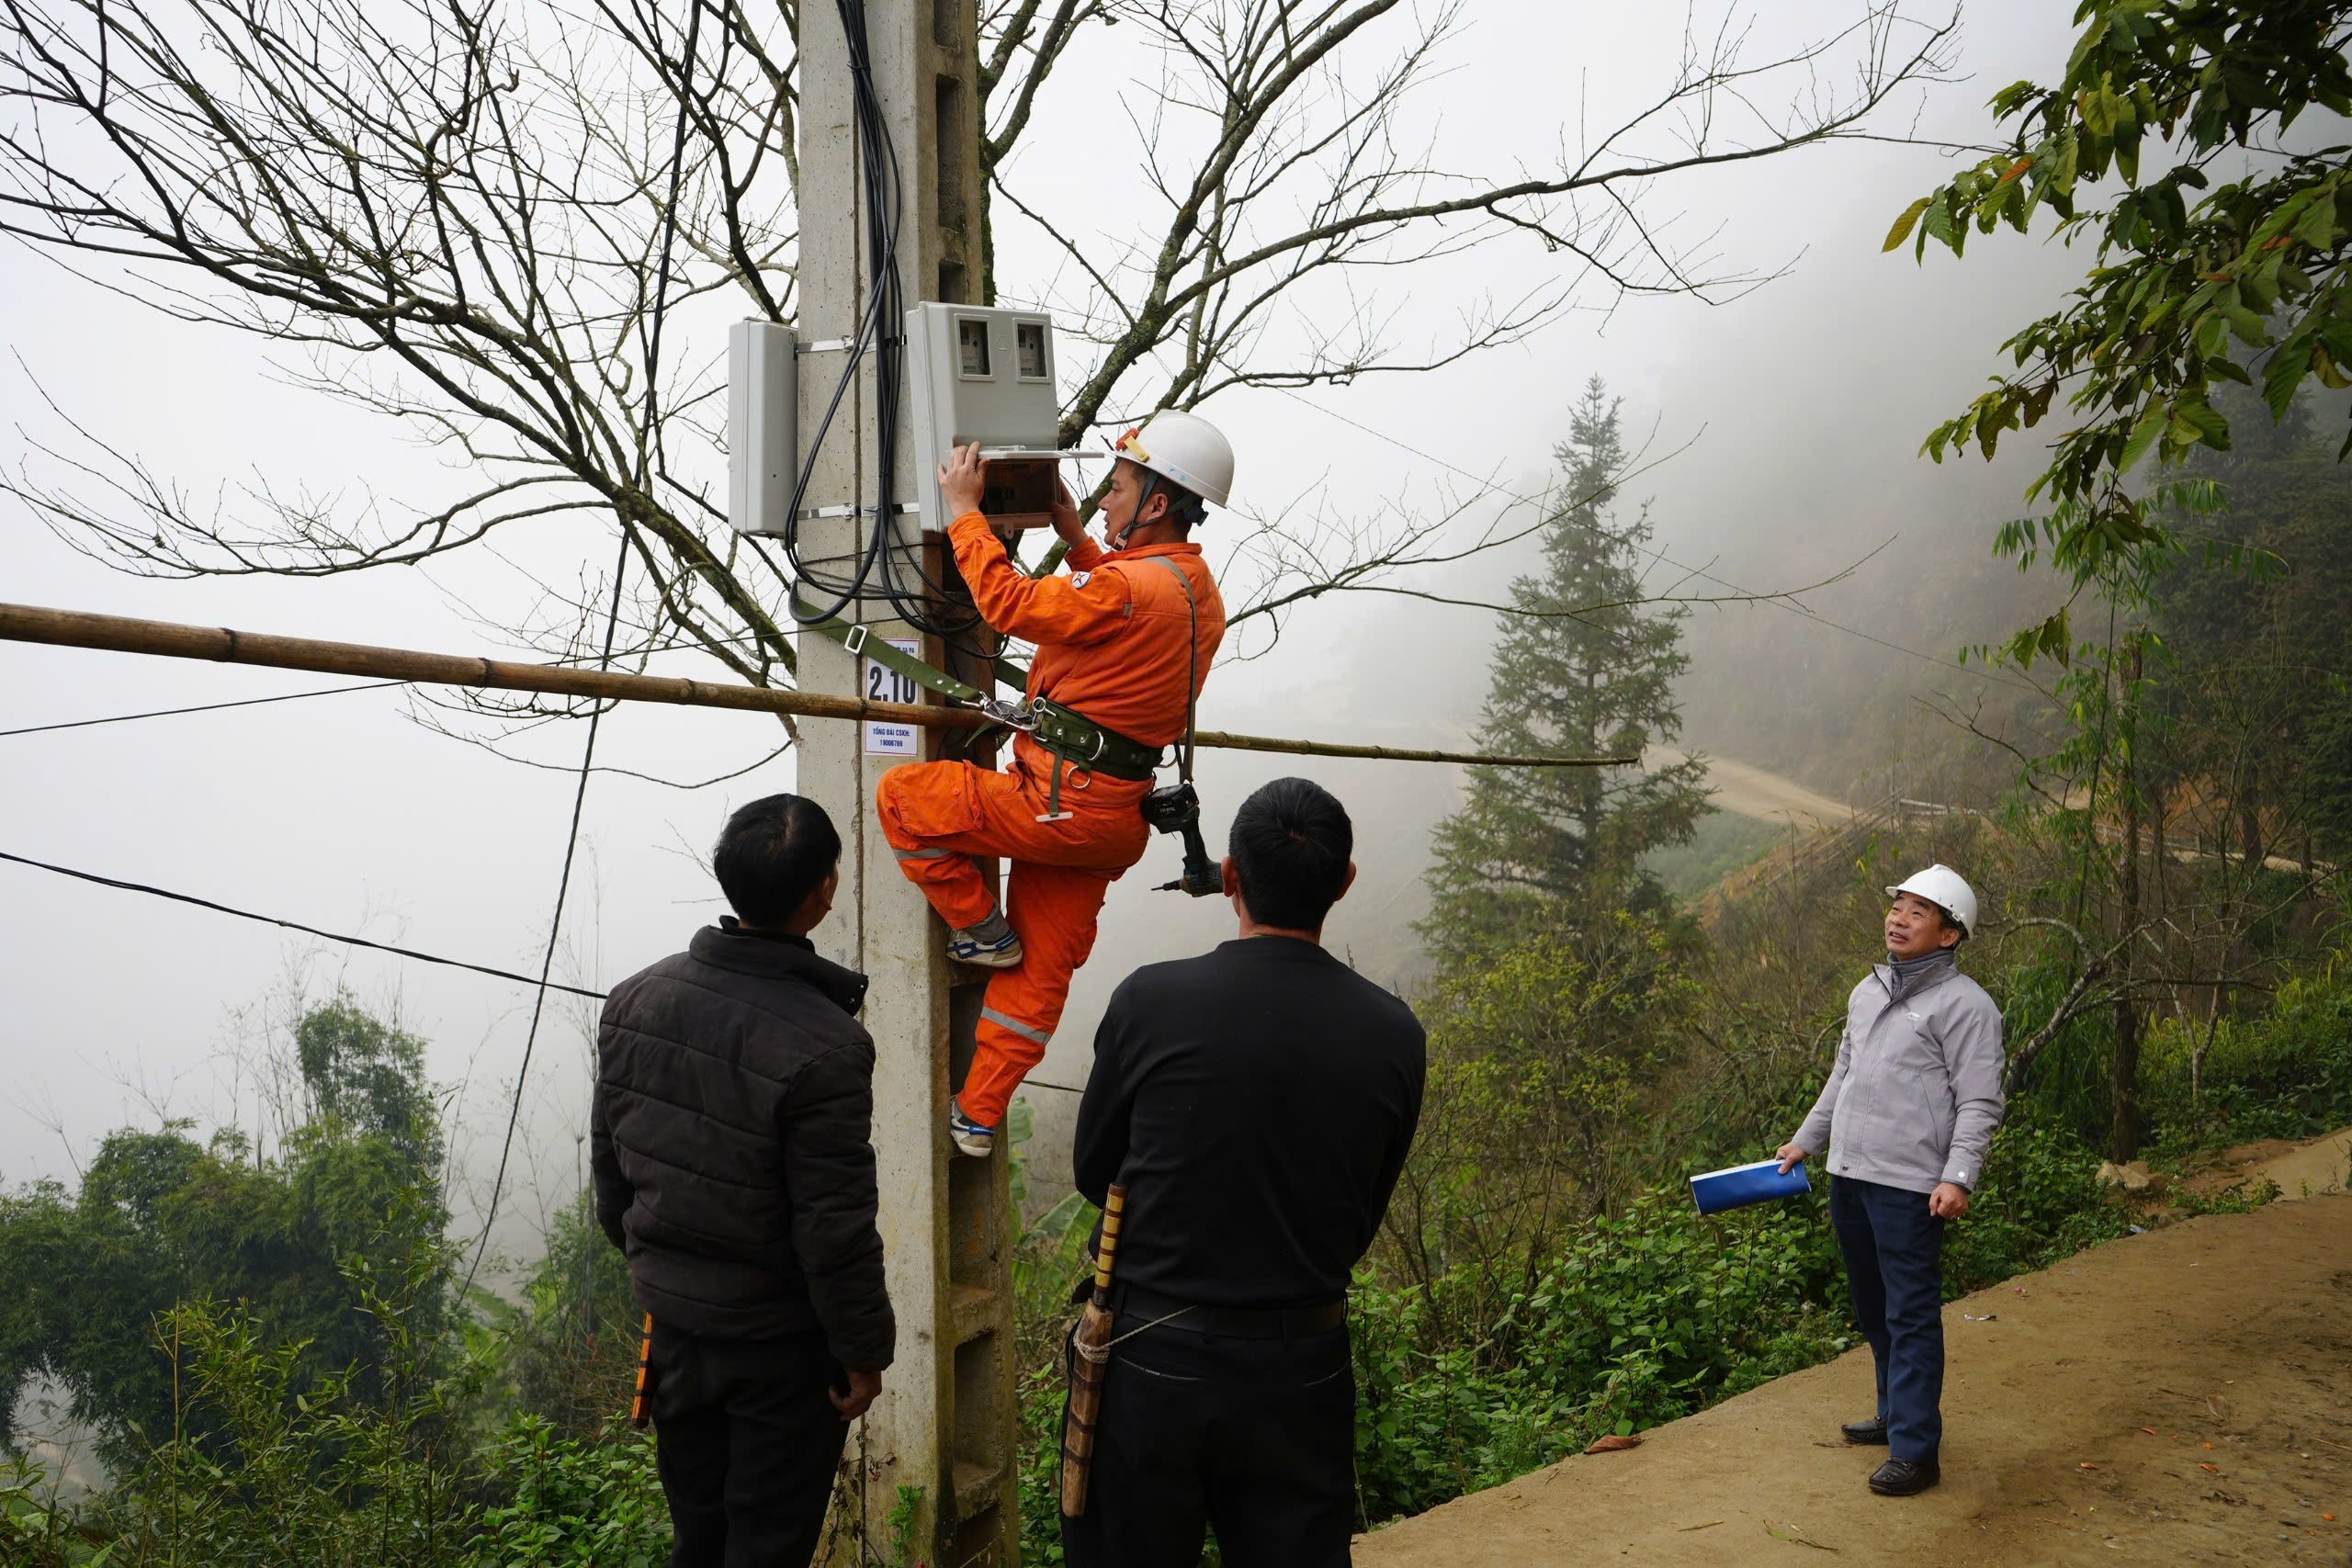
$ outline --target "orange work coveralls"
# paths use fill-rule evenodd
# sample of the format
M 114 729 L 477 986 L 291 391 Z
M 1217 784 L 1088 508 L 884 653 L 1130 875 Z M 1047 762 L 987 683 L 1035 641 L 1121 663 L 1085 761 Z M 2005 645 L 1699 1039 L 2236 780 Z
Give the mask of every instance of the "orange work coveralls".
M 1007 772 L 955 760 L 898 766 L 882 775 L 876 793 L 879 822 L 903 869 L 951 928 L 967 928 L 987 918 L 995 901 L 973 858 L 1009 859 L 1006 914 L 1023 948 L 1023 962 L 992 976 L 978 1027 L 977 1053 L 958 1096 L 965 1115 L 987 1126 L 1001 1127 L 1014 1089 L 1042 1057 L 1064 1008 L 1074 972 L 1090 954 L 1108 886 L 1143 856 L 1150 833 L 1138 807 L 1152 782 L 1114 779 L 1067 762 L 1058 800 L 1069 819 L 1046 822 L 1056 757 L 1023 732 Z M 1071 574 L 1033 579 L 1014 566 L 980 513 L 962 514 L 949 530 L 956 558 L 980 615 L 998 632 L 1035 644 L 1026 694 L 1048 697 L 1113 732 L 1147 745 L 1170 746 L 1184 734 L 1188 705 L 1199 693 L 1227 626 L 1222 598 L 1198 545 L 1176 542 L 1108 553 L 1091 537 L 1069 548 Z M 1153 558 L 1173 563 L 1192 586 L 1197 615 L 1175 575 Z

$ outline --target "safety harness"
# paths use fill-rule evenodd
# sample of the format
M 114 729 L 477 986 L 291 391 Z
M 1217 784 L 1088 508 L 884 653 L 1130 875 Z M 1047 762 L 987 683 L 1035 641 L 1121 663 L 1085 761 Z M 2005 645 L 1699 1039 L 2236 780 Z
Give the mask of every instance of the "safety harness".
M 1151 781 L 1165 748 L 1148 745 L 1103 727 L 1076 710 L 1043 696 L 1008 703 L 871 635 L 867 626 L 828 619 L 806 621 L 802 625 L 925 688 L 976 708 L 1004 728 L 1029 735 L 1054 758 L 1046 811 L 1038 817 L 1040 823 L 1069 819 L 1060 800 L 1065 773 L 1071 767 L 1133 782 Z M 1199 651 L 1197 596 L 1187 574 L 1169 557 L 1146 558 L 1171 572 L 1185 594 L 1188 609 L 1188 670 L 1184 734 L 1176 747 L 1180 783 L 1148 793 L 1139 804 L 1140 814 L 1159 832 L 1182 834 L 1185 853 L 1180 878 L 1159 887 L 1202 897 L 1221 891 L 1221 875 L 1208 860 L 1199 829 L 1199 802 L 1192 780 L 1195 750 Z M 992 661 L 991 673 L 997 682 L 1025 692 L 1029 671 L 1000 658 Z M 795 597 L 794 604 L 805 614 L 812 613 Z
M 928 689 L 978 709 L 1005 728 L 1027 734 L 1057 760 L 1049 788 L 1048 820 L 1065 819 L 1058 801 L 1065 764 L 1134 783 L 1153 778 L 1165 749 L 1130 739 L 1045 695 L 1006 702 L 908 653 L 885 639 L 871 637 L 866 626 L 832 619 L 805 623 L 806 627 Z M 1148 558 L 1174 574 L 1187 599 L 1191 645 L 1185 734 L 1179 752 L 1185 779 L 1191 776 L 1198 669 L 1197 600 L 1187 575 L 1168 557 Z M 991 671 L 998 682 L 1023 691 L 1029 671 L 1007 660 L 997 659 Z
M 1071 814 L 1061 810 L 1060 797 L 1065 772 L 1071 766 L 1132 782 L 1148 782 L 1154 777 L 1163 748 L 1149 746 L 1113 731 L 1069 707 L 1040 695 L 1000 715 L 984 700 L 983 708 L 1014 728 L 1023 729 L 1055 758 L 1049 782 L 1047 810 L 1036 818 L 1039 822 L 1065 821 Z M 1147 558 L 1173 573 L 1187 598 L 1190 667 L 1188 674 L 1186 728 L 1179 753 L 1186 780 L 1190 775 L 1198 659 L 1197 601 L 1188 577 L 1169 557 Z

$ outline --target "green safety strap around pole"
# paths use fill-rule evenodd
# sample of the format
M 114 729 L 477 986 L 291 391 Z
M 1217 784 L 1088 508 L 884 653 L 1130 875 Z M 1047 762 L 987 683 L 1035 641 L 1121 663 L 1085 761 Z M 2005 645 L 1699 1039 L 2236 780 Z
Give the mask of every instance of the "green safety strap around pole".
M 1160 748 L 1148 747 L 1107 729 L 1068 706 L 1040 697 L 1028 704 L 1036 719 L 1032 736 L 1059 757 L 1127 779 L 1148 779 L 1156 766 Z M 960 703 L 978 703 L 984 694 L 969 683 L 901 650 L 884 638 L 869 634 L 864 626 L 832 619 L 802 623 L 803 628 L 819 634 L 927 688 Z M 1027 671 L 1001 658 L 994 661 L 993 671 L 997 682 L 1025 692 Z M 796 609 L 809 608 L 795 596 Z
M 835 619 L 800 622 L 802 629 L 815 632 L 928 689 L 962 702 L 977 702 L 985 694 L 967 682 L 899 649 L 885 638 L 870 635 L 866 627 Z M 993 672 L 997 682 L 1025 691 L 1028 671 L 1001 658 L 995 660 Z M 796 595 L 793 602 L 797 613 L 811 609 Z

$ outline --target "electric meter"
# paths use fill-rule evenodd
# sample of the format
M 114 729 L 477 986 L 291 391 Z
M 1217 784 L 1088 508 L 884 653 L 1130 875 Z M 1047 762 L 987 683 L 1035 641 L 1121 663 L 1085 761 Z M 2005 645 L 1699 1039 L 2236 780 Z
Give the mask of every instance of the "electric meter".
M 1048 527 L 1060 459 L 1100 455 L 1057 449 L 1059 410 L 1056 387 L 1052 322 L 1043 312 L 924 301 L 908 311 L 906 326 L 922 526 L 941 533 L 952 524 L 935 483 L 935 468 L 952 447 L 978 442 L 987 465 L 981 510 L 1002 528 Z

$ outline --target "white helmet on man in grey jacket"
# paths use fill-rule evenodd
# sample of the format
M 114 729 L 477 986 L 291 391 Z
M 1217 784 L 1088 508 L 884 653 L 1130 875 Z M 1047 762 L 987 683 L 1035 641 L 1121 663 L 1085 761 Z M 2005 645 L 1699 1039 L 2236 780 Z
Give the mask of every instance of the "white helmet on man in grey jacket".
M 1967 881 L 1951 868 L 1939 863 L 1911 875 L 1899 885 L 1883 888 L 1889 899 L 1903 894 L 1912 894 L 1938 907 L 1960 927 L 1964 937 L 1973 933 L 1978 915 L 1978 898 Z

